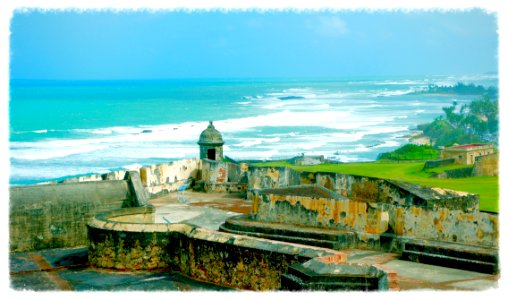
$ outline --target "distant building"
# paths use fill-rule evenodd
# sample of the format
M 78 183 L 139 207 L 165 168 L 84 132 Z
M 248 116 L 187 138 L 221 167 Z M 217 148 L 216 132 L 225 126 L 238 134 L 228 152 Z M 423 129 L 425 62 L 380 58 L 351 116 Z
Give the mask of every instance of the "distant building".
M 301 156 L 294 157 L 287 161 L 294 165 L 299 165 L 303 166 L 312 165 L 316 165 L 321 164 L 325 162 L 325 159 L 323 155 L 306 155 L 302 154 Z
M 200 135 L 198 143 L 200 147 L 200 159 L 207 159 L 219 161 L 223 161 L 223 148 L 224 142 L 221 133 L 217 130 L 215 128 L 211 120 L 208 126 Z
M 442 149 L 440 153 L 440 158 L 443 159 L 454 158 L 456 163 L 470 165 L 475 163 L 476 156 L 477 157 L 491 154 L 495 152 L 494 148 L 492 144 L 468 144 L 464 145 L 456 145 Z

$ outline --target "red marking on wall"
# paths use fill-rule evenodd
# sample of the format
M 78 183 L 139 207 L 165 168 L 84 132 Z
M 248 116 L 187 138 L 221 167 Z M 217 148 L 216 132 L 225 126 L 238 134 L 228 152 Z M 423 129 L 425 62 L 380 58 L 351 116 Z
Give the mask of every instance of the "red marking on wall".
M 221 168 L 218 169 L 217 175 L 216 182 L 221 183 L 226 182 L 227 178 L 227 173 L 226 169 L 221 167 Z

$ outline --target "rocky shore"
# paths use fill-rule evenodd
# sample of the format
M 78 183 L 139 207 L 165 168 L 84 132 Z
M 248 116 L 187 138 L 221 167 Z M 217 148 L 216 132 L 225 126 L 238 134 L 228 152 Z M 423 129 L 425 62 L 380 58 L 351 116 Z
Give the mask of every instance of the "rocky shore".
M 419 130 L 413 130 L 409 135 L 409 142 L 419 145 L 431 145 L 430 139 L 428 136 L 424 135 L 423 131 Z

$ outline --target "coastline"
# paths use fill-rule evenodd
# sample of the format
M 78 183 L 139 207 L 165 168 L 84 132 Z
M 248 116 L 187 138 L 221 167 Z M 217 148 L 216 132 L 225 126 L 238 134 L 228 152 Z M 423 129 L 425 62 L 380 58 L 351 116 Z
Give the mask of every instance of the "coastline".
M 430 141 L 430 137 L 424 135 L 423 131 L 419 130 L 413 130 L 409 135 L 409 142 L 412 143 L 419 145 L 428 145 L 432 146 L 431 142 Z

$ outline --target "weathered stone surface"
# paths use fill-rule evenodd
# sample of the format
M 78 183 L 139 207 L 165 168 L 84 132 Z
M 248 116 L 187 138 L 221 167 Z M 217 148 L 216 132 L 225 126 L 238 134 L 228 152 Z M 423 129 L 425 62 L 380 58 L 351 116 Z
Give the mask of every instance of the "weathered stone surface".
M 251 167 L 249 171 L 248 178 L 248 189 L 254 190 L 258 189 L 271 188 L 285 187 L 300 184 L 300 176 L 299 172 L 294 170 L 290 168 L 282 167 Z
M 30 251 L 34 250 L 61 247 L 73 247 L 87 244 L 86 224 L 96 213 L 106 210 L 117 209 L 130 203 L 131 194 L 126 181 L 98 181 L 90 182 L 10 187 L 10 212 L 9 216 L 10 246 L 11 251 Z
M 184 160 L 175 161 L 163 164 L 147 166 L 142 167 L 139 171 L 143 184 L 150 194 L 154 195 L 177 190 L 184 183 L 188 182 L 189 178 L 198 179 L 200 175 L 201 160 L 197 159 L 186 159 Z
M 90 242 L 89 255 L 89 261 L 92 266 L 125 270 L 144 270 L 167 269 L 181 272 L 193 278 L 220 285 L 243 289 L 256 290 L 274 290 L 280 288 L 280 278 L 287 270 L 291 264 L 305 261 L 313 257 L 331 255 L 344 257 L 335 259 L 341 260 L 346 257 L 339 252 L 325 249 L 230 234 L 207 230 L 184 224 L 129 224 L 110 221 L 112 218 L 127 211 L 111 212 L 100 214 L 88 224 Z
M 223 149 L 224 141 L 221 134 L 214 126 L 211 120 L 208 126 L 200 135 L 198 143 L 200 147 L 200 159 L 208 159 L 216 161 L 222 161 L 224 156 L 223 153 Z
M 439 242 L 427 240 L 409 240 L 404 243 L 402 254 L 402 258 L 418 262 L 475 271 L 479 272 L 496 274 L 499 271 L 498 266 L 499 261 L 497 249 L 453 243 Z
M 102 174 L 102 179 L 105 180 L 123 180 L 127 171 L 125 170 L 117 170 L 119 171 L 115 171 L 104 174 Z
M 258 189 L 276 188 L 308 184 L 318 184 L 337 193 L 337 194 L 355 201 L 372 202 L 379 202 L 397 205 L 430 207 L 445 207 L 461 209 L 465 211 L 473 211 L 478 210 L 479 205 L 479 201 L 476 195 L 444 189 L 431 188 L 403 182 L 376 178 L 338 173 L 320 172 L 315 173 L 307 172 L 298 172 L 285 167 L 273 168 L 254 168 L 250 170 L 249 175 L 248 198 L 253 196 L 252 191 Z M 292 179 L 288 181 L 288 177 Z
M 61 181 L 60 183 L 75 183 L 82 182 L 99 181 L 103 180 L 102 176 L 99 174 L 89 174 L 91 175 L 87 175 L 81 176 L 68 178 Z
M 247 188 L 246 184 L 236 183 L 219 183 L 205 182 L 203 188 L 204 192 L 221 193 L 241 193 L 245 192 Z
M 143 187 L 139 173 L 135 171 L 127 171 L 125 175 L 125 179 L 128 183 L 129 188 L 131 192 L 132 198 L 131 196 L 132 202 L 130 206 L 134 207 L 145 206 L 151 205 L 149 201 L 149 195 L 147 191 Z
M 228 172 L 230 169 L 229 165 L 234 165 L 227 162 L 208 160 L 203 160 L 202 165 L 202 179 L 207 182 L 216 183 L 220 183 L 231 182 L 228 179 Z
M 472 176 L 499 176 L 499 156 L 498 152 L 493 154 L 477 157 L 475 161 L 472 173 Z
M 445 148 L 440 151 L 440 159 L 454 158 L 456 163 L 465 164 L 474 164 L 476 158 L 485 155 L 494 154 L 495 150 L 492 144 L 469 144 L 465 145 L 458 145 Z
M 454 192 L 437 189 L 414 189 L 415 199 L 421 199 L 418 205 L 409 205 L 404 199 L 392 198 L 393 202 L 369 202 L 343 198 L 298 196 L 294 193 L 287 191 L 293 189 L 298 190 L 298 188 L 283 188 L 257 191 L 252 194 L 254 218 L 259 222 L 290 224 L 301 226 L 341 229 L 350 229 L 363 234 L 373 234 L 377 235 L 388 232 L 401 236 L 414 238 L 453 242 L 494 247 L 498 246 L 498 220 L 497 215 L 477 211 L 476 206 L 468 207 L 470 194 L 459 196 Z M 397 182 L 393 184 L 389 182 L 387 186 L 391 188 L 398 187 L 403 191 L 409 189 L 402 184 Z
M 320 291 L 359 290 L 363 291 L 384 290 L 398 290 L 398 279 L 396 273 L 375 265 L 369 265 L 354 263 L 349 263 L 330 261 L 324 260 L 320 258 L 314 258 L 304 263 L 292 265 L 287 272 L 282 278 L 282 290 L 298 291 L 307 290 Z
M 309 245 L 337 250 L 348 249 L 356 246 L 356 234 L 349 230 L 341 230 L 326 228 L 295 226 L 291 224 L 274 223 L 260 222 L 254 219 L 252 215 L 248 214 L 231 217 L 225 223 L 220 226 L 220 231 L 257 237 Z

